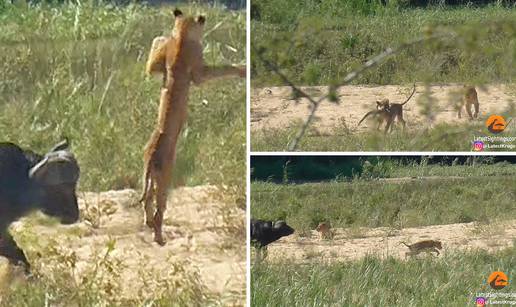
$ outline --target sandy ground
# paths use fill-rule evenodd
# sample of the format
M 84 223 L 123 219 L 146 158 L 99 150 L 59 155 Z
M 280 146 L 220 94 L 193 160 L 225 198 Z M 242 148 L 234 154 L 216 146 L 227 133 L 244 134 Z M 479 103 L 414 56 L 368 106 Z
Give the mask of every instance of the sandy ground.
M 360 229 L 351 230 L 341 229 L 333 229 L 334 233 L 333 239 L 321 239 L 315 230 L 310 233 L 308 237 L 301 237 L 295 234 L 284 238 L 268 246 L 267 261 L 287 260 L 301 262 L 310 262 L 317 260 L 325 262 L 355 260 L 371 254 L 384 258 L 390 256 L 405 259 L 405 254 L 409 249 L 400 243 L 403 241 L 409 244 L 424 240 L 440 240 L 443 245 L 442 255 L 458 250 L 467 250 L 482 249 L 490 251 L 494 251 L 513 246 L 516 235 L 516 220 L 502 222 L 486 224 L 472 223 L 441 225 L 413 228 L 406 228 L 399 230 L 390 228 Z M 423 253 L 415 257 L 424 257 L 429 256 Z
M 357 128 L 358 123 L 366 113 L 376 107 L 375 101 L 386 97 L 392 102 L 400 103 L 406 100 L 412 90 L 411 86 L 391 86 L 345 86 L 339 89 L 340 104 L 331 103 L 326 101 L 321 104 L 316 114 L 312 127 L 322 134 L 334 133 L 335 127 L 346 127 L 352 132 L 360 132 L 370 128 L 373 123 L 365 121 Z M 304 98 L 298 103 L 290 99 L 292 90 L 288 87 L 253 88 L 251 96 L 251 132 L 255 133 L 262 130 L 287 128 L 298 122 L 306 120 L 311 108 L 308 100 Z M 429 89 L 430 97 L 436 100 L 432 101 L 434 119 L 433 124 L 442 122 L 457 123 L 468 121 L 467 114 L 463 112 L 462 120 L 457 118 L 457 113 L 452 102 L 456 102 L 461 97 L 456 94 L 462 89 L 462 85 L 431 85 Z M 491 85 L 481 89 L 477 89 L 480 106 L 479 120 L 485 121 L 488 116 L 507 109 L 510 103 L 516 101 L 516 89 L 514 85 Z M 418 85 L 414 95 L 404 108 L 404 117 L 407 123 L 407 127 L 412 129 L 429 124 L 428 119 L 422 115 L 424 108 L 421 102 L 426 90 L 424 85 Z M 326 92 L 326 87 L 300 87 L 314 98 L 322 97 Z
M 79 193 L 81 214 L 81 222 L 70 226 L 43 226 L 23 220 L 14 224 L 11 230 L 17 239 L 26 232 L 43 234 L 41 238 L 50 238 L 57 244 L 58 254 L 76 257 L 75 278 L 79 283 L 84 272 L 91 272 L 95 262 L 105 254 L 109 242 L 114 240 L 115 244 L 109 258 L 116 272 L 120 274 L 121 285 L 120 291 L 124 297 L 133 297 L 145 293 L 150 296 L 159 292 L 160 285 L 178 282 L 179 288 L 183 283 L 184 278 L 197 278 L 207 292 L 225 305 L 244 305 L 246 276 L 244 210 L 240 209 L 234 204 L 225 204 L 218 188 L 213 186 L 200 186 L 179 188 L 172 191 L 166 213 L 164 229 L 167 243 L 163 248 L 153 242 L 152 231 L 143 225 L 143 211 L 138 201 L 139 194 L 133 190 L 112 191 L 100 193 Z M 49 245 L 45 244 L 21 245 L 25 250 L 31 263 L 43 274 L 52 270 L 56 259 L 45 255 Z M 242 236 L 231 233 L 231 222 L 237 223 L 241 228 Z

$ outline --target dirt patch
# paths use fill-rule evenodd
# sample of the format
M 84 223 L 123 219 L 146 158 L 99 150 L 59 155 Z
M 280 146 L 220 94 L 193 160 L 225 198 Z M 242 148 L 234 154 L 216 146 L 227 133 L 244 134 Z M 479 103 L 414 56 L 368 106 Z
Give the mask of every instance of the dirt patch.
M 442 255 L 457 250 L 468 250 L 483 249 L 491 252 L 513 246 L 516 235 L 516 220 L 487 224 L 472 223 L 441 225 L 413 228 L 407 228 L 400 230 L 390 228 L 358 229 L 351 230 L 347 229 L 334 229 L 334 239 L 326 240 L 320 239 L 316 231 L 312 231 L 308 237 L 292 236 L 284 238 L 268 246 L 267 261 L 286 260 L 300 262 L 310 262 L 314 260 L 323 261 L 342 261 L 355 260 L 371 254 L 384 258 L 390 256 L 404 259 L 408 248 L 401 244 L 402 240 L 409 244 L 424 240 L 432 239 L 441 241 L 443 245 Z M 416 257 L 427 256 L 423 253 Z
M 347 127 L 351 132 L 361 132 L 370 129 L 371 123 L 365 121 L 357 128 L 358 123 L 367 112 L 375 108 L 375 101 L 386 97 L 392 102 L 400 103 L 406 100 L 411 90 L 411 86 L 406 87 L 391 85 L 389 86 L 344 86 L 338 90 L 341 102 L 337 104 L 324 101 L 319 107 L 312 127 L 322 134 L 335 133 L 335 128 Z M 306 119 L 311 109 L 310 103 L 304 98 L 297 103 L 291 99 L 291 89 L 287 87 L 269 87 L 269 88 L 252 89 L 251 102 L 251 132 L 255 133 L 262 130 L 287 128 Z M 418 85 L 414 95 L 404 108 L 404 117 L 407 123 L 407 127 L 412 129 L 428 125 L 428 119 L 422 115 L 425 111 L 423 106 L 418 103 L 427 92 L 433 101 L 432 115 L 434 119 L 433 124 L 446 122 L 452 124 L 457 124 L 468 121 L 467 114 L 463 113 L 462 119 L 458 119 L 454 104 L 460 97 L 455 95 L 462 89 L 462 85 L 432 85 L 426 93 L 423 85 Z M 488 116 L 508 109 L 510 103 L 516 101 L 516 94 L 513 85 L 488 85 L 483 90 L 477 89 L 480 106 L 479 121 L 484 121 Z M 316 98 L 321 97 L 326 91 L 326 87 L 319 86 L 317 87 L 302 87 L 302 89 Z
M 38 217 L 29 217 L 13 225 L 12 232 L 25 250 L 31 263 L 42 274 L 49 273 L 64 262 L 74 262 L 74 277 L 77 283 L 82 283 L 86 273 L 90 274 L 94 266 L 108 253 L 109 262 L 106 268 L 113 271 L 120 283 L 115 289 L 124 297 L 131 298 L 138 296 L 154 297 L 159 294 L 164 284 L 174 287 L 184 287 L 185 281 L 198 282 L 201 290 L 224 305 L 245 305 L 246 264 L 245 241 L 245 212 L 233 204 L 225 203 L 223 191 L 214 186 L 180 187 L 172 191 L 165 217 L 164 233 L 168 242 L 162 247 L 153 242 L 152 231 L 143 225 L 143 210 L 138 202 L 139 194 L 133 190 L 112 191 L 100 193 L 79 193 L 81 214 L 81 222 L 70 226 L 55 225 L 45 226 L 35 221 Z M 38 237 L 32 244 L 28 244 L 34 237 Z

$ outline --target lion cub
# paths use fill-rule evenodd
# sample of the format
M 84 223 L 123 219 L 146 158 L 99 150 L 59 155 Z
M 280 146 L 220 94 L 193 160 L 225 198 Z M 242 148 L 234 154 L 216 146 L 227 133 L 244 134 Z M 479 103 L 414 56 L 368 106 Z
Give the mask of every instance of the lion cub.
M 422 252 L 436 252 L 438 256 L 441 253 L 438 251 L 442 249 L 442 244 L 440 241 L 434 240 L 425 240 L 409 245 L 404 242 L 400 242 L 409 248 L 409 252 L 406 252 L 405 256 L 413 256 L 418 254 Z
M 331 225 L 327 222 L 322 222 L 316 227 L 316 231 L 320 232 L 319 233 L 320 237 L 321 240 L 328 239 L 333 239 L 334 234 L 332 228 L 331 230 Z
M 458 118 L 461 118 L 461 112 L 463 107 L 465 107 L 466 111 L 471 119 L 476 118 L 478 117 L 479 109 L 479 104 L 477 92 L 474 86 L 469 86 L 465 85 L 464 88 L 464 95 L 458 111 Z M 473 105 L 474 107 L 474 113 L 473 115 L 471 109 Z
M 375 118 L 377 122 L 377 130 L 380 130 L 380 128 L 385 121 L 386 124 L 384 133 L 387 133 L 391 124 L 390 123 L 391 115 L 389 111 L 385 109 L 379 109 L 381 110 L 376 110 L 370 111 L 364 115 L 364 116 L 359 122 L 357 126 L 361 126 L 359 125 L 369 116 L 375 116 Z
M 378 125 L 376 130 L 379 130 L 382 124 L 385 122 L 385 128 L 384 133 L 387 133 L 391 129 L 392 131 L 392 125 L 395 120 L 402 123 L 404 129 L 406 126 L 406 122 L 403 118 L 403 106 L 411 99 L 414 94 L 416 90 L 416 86 L 414 83 L 412 92 L 405 102 L 401 103 L 390 103 L 389 99 L 386 98 L 376 102 L 376 110 L 371 111 L 365 114 L 365 116 L 359 121 L 358 125 L 360 125 L 368 116 L 372 115 L 377 116 Z

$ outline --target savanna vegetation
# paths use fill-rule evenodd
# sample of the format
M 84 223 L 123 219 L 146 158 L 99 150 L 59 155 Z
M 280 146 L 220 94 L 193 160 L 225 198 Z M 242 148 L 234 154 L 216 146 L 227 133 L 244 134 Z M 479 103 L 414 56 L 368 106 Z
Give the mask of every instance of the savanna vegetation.
M 498 219 L 516 219 L 514 200 L 516 193 L 516 164 L 504 162 L 492 164 L 489 160 L 471 165 L 447 165 L 437 164 L 429 165 L 426 159 L 410 162 L 379 157 L 361 157 L 362 164 L 350 158 L 348 170 L 336 175 L 333 180 L 314 182 L 289 183 L 289 163 L 284 163 L 283 177 L 271 176 L 277 182 L 256 180 L 251 183 L 251 214 L 254 218 L 275 220 L 280 219 L 286 220 L 293 228 L 301 232 L 313 229 L 322 221 L 329 221 L 333 227 L 349 228 L 368 227 L 390 227 L 399 228 L 478 221 L 482 223 Z M 314 181 L 321 177 L 323 166 L 319 165 L 319 172 L 301 172 L 299 169 L 317 163 L 308 161 L 304 164 L 300 164 L 297 171 L 292 172 L 292 182 L 300 182 L 300 175 L 304 175 L 305 181 Z M 346 169 L 342 164 L 334 163 L 326 168 Z M 389 181 L 381 179 L 407 177 L 409 180 Z M 422 181 L 417 177 L 440 177 Z M 261 171 L 273 173 L 269 170 Z
M 251 181 L 263 181 L 287 184 L 287 183 L 342 180 L 351 180 L 355 178 L 392 178 L 422 176 L 459 176 L 463 177 L 482 176 L 508 175 L 514 173 L 511 165 L 516 162 L 516 156 L 444 156 L 440 155 L 414 156 L 393 155 L 388 157 L 371 155 L 367 156 L 251 156 Z
M 493 292 L 485 282 L 492 272 L 504 268 L 507 275 L 512 277 L 516 272 L 516 248 L 512 247 L 496 253 L 489 253 L 484 251 L 456 252 L 437 260 L 430 258 L 406 261 L 394 258 L 380 259 L 373 255 L 354 262 L 329 264 L 325 263 L 298 264 L 290 262 L 278 263 L 262 263 L 254 265 L 251 270 L 251 306 L 382 306 L 394 305 L 399 306 L 433 306 L 437 305 L 456 306 L 474 305 L 477 293 Z M 506 293 L 511 290 L 501 290 Z
M 412 46 L 389 58 L 382 65 L 365 72 L 351 84 L 409 84 L 415 81 L 447 83 L 452 82 L 484 83 L 497 82 L 513 82 L 516 73 L 514 69 L 516 36 L 516 7 L 512 4 L 505 5 L 501 2 L 485 6 L 432 6 L 421 8 L 406 7 L 395 1 L 389 1 L 389 5 L 381 5 L 379 1 L 345 1 L 333 0 L 311 1 L 287 1 L 253 0 L 252 37 L 251 69 L 253 86 L 285 85 L 283 81 L 258 58 L 259 54 L 277 65 L 291 82 L 301 85 L 326 85 L 341 80 L 355 68 L 359 67 L 373 56 L 382 52 L 388 47 L 394 47 L 421 37 L 442 33 L 444 39 Z
M 344 124 L 338 125 L 330 132 L 321 134 L 314 128 L 309 126 L 303 138 L 299 140 L 297 151 L 350 151 L 354 152 L 367 151 L 473 151 L 472 143 L 480 137 L 489 137 L 489 133 L 483 121 L 474 121 L 460 126 L 447 123 L 437 123 L 431 128 L 402 130 L 401 125 L 397 124 L 396 128 L 386 137 L 383 132 L 372 129 L 366 133 L 353 133 L 348 125 Z M 299 122 L 286 129 L 267 129 L 251 134 L 252 151 L 284 151 L 296 138 L 304 123 Z M 503 142 L 498 140 L 493 142 L 494 147 L 487 149 L 491 151 L 511 151 L 516 148 L 515 137 L 508 133 L 514 130 L 508 130 L 503 134 L 510 138 Z M 512 118 L 516 112 L 516 103 L 500 114 L 506 118 Z
M 173 26 L 172 7 L 148 7 L 140 5 L 117 6 L 85 3 L 75 4 L 71 2 L 57 6 L 20 4 L 3 6 L 1 11 L 0 54 L 2 77 L 0 81 L 0 127 L 3 141 L 17 142 L 24 147 L 43 152 L 50 146 L 66 136 L 70 139 L 83 171 L 80 182 L 80 189 L 94 191 L 127 187 L 140 188 L 143 148 L 155 126 L 159 98 L 160 78 L 150 79 L 144 75 L 145 62 L 153 37 L 160 35 L 169 35 Z M 177 167 L 174 178 L 189 185 L 205 184 L 209 183 L 242 186 L 245 173 L 245 88 L 243 80 L 227 80 L 209 82 L 201 87 L 192 87 L 189 104 L 189 120 L 180 138 Z M 204 44 L 206 62 L 211 64 L 245 63 L 245 14 L 239 11 L 231 12 L 220 9 L 197 6 L 179 6 L 187 14 L 203 13 L 207 15 Z
M 1 141 L 8 141 L 42 153 L 67 136 L 81 167 L 80 192 L 128 188 L 140 190 L 143 164 L 143 149 L 156 123 L 161 78 L 148 78 L 144 73 L 145 63 L 153 37 L 160 35 L 169 35 L 173 26 L 173 6 L 147 6 L 136 3 L 120 6 L 100 1 L 62 1 L 58 2 L 0 1 L 0 119 Z M 140 299 L 126 299 L 117 295 L 119 273 L 124 264 L 112 257 L 116 242 L 112 240 L 92 261 L 91 268 L 85 271 L 81 281 L 74 275 L 77 257 L 73 251 L 64 251 L 52 245 L 36 255 L 59 262 L 51 275 L 41 274 L 35 264 L 32 278 L 21 282 L 9 281 L 9 291 L 0 293 L 0 306 L 37 306 L 74 303 L 79 306 L 118 305 L 195 306 L 220 303 L 219 298 L 207 294 L 195 272 L 189 272 L 185 263 L 170 262 L 170 271 L 158 279 L 142 269 L 134 278 L 144 278 L 145 282 L 163 285 L 161 295 L 151 298 L 142 295 Z M 188 121 L 180 138 L 174 182 L 190 186 L 208 184 L 218 185 L 223 193 L 214 196 L 228 201 L 234 210 L 236 200 L 245 197 L 245 126 L 245 83 L 239 78 L 211 82 L 191 89 Z M 204 39 L 205 61 L 210 64 L 245 64 L 245 11 L 226 11 L 220 7 L 178 4 L 185 14 L 203 14 L 207 17 Z M 42 241 L 38 233 L 22 232 L 15 235 L 21 246 L 35 246 Z M 27 226 L 45 222 L 31 218 Z M 233 225 L 241 234 L 243 229 Z
M 510 276 L 514 275 L 516 262 L 514 240 L 510 246 L 493 252 L 472 247 L 462 251 L 449 244 L 445 254 L 438 257 L 400 258 L 386 246 L 387 237 L 375 242 L 382 245 L 381 252 L 368 251 L 366 257 L 334 260 L 332 253 L 341 252 L 347 243 L 355 239 L 353 247 L 358 248 L 374 235 L 365 236 L 365 230 L 377 227 L 389 227 L 393 234 L 405 228 L 468 222 L 476 222 L 472 231 L 481 233 L 494 241 L 494 236 L 504 232 L 494 226 L 498 221 L 507 222 L 516 220 L 516 210 L 513 204 L 516 193 L 516 165 L 507 161 L 498 163 L 491 157 L 479 157 L 468 163 L 450 156 L 446 159 L 422 157 L 391 158 L 387 157 L 329 157 L 293 157 L 275 157 L 261 158 L 253 167 L 254 172 L 260 167 L 258 179 L 270 174 L 270 180 L 254 180 L 251 185 L 251 217 L 274 220 L 283 219 L 296 230 L 296 237 L 275 250 L 277 258 L 253 262 L 251 266 L 251 306 L 287 305 L 292 306 L 378 306 L 391 305 L 414 306 L 461 306 L 474 303 L 478 293 L 494 292 L 485 281 L 493 271 L 501 270 Z M 313 239 L 313 229 L 322 221 L 329 222 L 335 228 L 343 228 L 338 241 Z M 291 259 L 295 250 L 305 250 L 303 259 Z M 315 172 L 302 172 L 304 168 L 316 168 Z M 427 234 L 424 229 L 420 229 L 420 236 Z M 357 250 L 348 250 L 347 254 L 354 254 Z M 304 175 L 306 183 L 298 179 Z M 320 181 L 324 173 L 326 180 Z
M 410 1 L 359 1 L 322 0 L 288 1 L 254 0 L 252 5 L 251 70 L 253 88 L 290 85 L 300 86 L 325 85 L 331 86 L 320 96 L 311 96 L 316 100 L 326 95 L 328 99 L 324 103 L 340 103 L 342 114 L 347 114 L 345 97 L 338 100 L 335 91 L 349 73 L 361 68 L 366 62 L 389 48 L 401 48 L 391 55 L 379 61 L 378 65 L 364 71 L 347 84 L 376 86 L 387 85 L 407 86 L 415 82 L 426 84 L 508 84 L 511 98 L 514 94 L 516 27 L 516 8 L 511 1 L 488 1 L 450 6 L 431 1 L 425 6 L 410 5 Z M 415 101 L 419 107 L 420 123 L 408 122 L 410 128 L 402 132 L 397 129 L 387 137 L 375 131 L 356 133 L 348 123 L 337 124 L 331 131 L 319 133 L 312 122 L 300 140 L 296 138 L 307 123 L 307 119 L 289 123 L 288 127 L 276 128 L 262 128 L 252 133 L 252 151 L 281 151 L 289 149 L 309 151 L 470 151 L 475 136 L 489 135 L 484 124 L 486 118 L 460 125 L 450 122 L 435 122 L 435 115 L 443 110 L 431 95 L 424 94 Z M 515 108 L 513 103 L 496 111 L 506 118 L 515 117 Z M 292 102 L 307 93 L 292 91 Z M 508 151 L 515 148 L 500 147 L 488 149 Z M 448 102 L 452 108 L 459 108 L 451 97 Z M 314 119 L 324 121 L 325 117 L 318 117 L 316 111 Z

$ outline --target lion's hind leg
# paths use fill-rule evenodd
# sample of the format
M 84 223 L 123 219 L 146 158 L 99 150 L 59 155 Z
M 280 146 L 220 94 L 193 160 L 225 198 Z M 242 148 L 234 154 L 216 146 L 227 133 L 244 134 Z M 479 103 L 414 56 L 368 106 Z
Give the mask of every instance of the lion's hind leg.
M 156 193 L 155 182 L 154 178 L 151 175 L 148 181 L 148 187 L 143 200 L 144 204 L 145 216 L 145 223 L 148 227 L 153 228 L 154 228 L 154 218 L 155 210 L 153 205 Z
M 165 153 L 161 157 L 159 168 L 156 168 L 156 202 L 157 206 L 154 218 L 155 243 L 156 242 L 161 245 L 165 245 L 166 241 L 163 236 L 162 227 L 165 212 L 167 208 L 167 201 L 169 188 L 172 180 L 172 172 L 174 168 L 176 160 L 176 145 L 182 123 L 180 122 L 177 133 Z
M 154 208 L 153 204 L 155 197 L 156 189 L 155 170 L 156 162 L 155 164 L 156 154 L 156 150 L 155 148 L 159 135 L 155 130 L 152 135 L 150 140 L 146 146 L 144 153 L 144 165 L 143 188 L 142 195 L 140 201 L 144 207 L 145 219 L 145 223 L 149 228 L 154 228 L 153 216 L 154 214 Z
M 169 168 L 162 168 L 159 172 L 156 177 L 156 201 L 157 207 L 154 216 L 153 220 L 154 226 L 154 241 L 161 245 L 165 245 L 166 241 L 163 236 L 162 228 L 164 216 L 167 206 L 168 191 L 171 180 L 171 173 Z
M 397 118 L 398 122 L 401 122 L 404 130 L 405 128 L 406 130 L 406 122 L 403 117 L 403 111 L 401 110 L 399 114 L 398 113 Z
M 392 131 L 394 120 L 394 116 L 390 116 L 387 120 L 386 126 L 385 127 L 384 134 L 387 134 L 388 132 Z
M 144 166 L 143 189 L 142 195 L 139 202 L 143 204 L 144 208 L 145 218 L 145 223 L 149 228 L 154 228 L 153 216 L 154 214 L 153 202 L 155 197 L 155 181 L 153 177 L 152 164 L 152 159 L 145 159 Z

